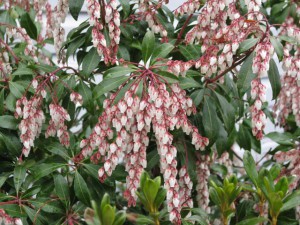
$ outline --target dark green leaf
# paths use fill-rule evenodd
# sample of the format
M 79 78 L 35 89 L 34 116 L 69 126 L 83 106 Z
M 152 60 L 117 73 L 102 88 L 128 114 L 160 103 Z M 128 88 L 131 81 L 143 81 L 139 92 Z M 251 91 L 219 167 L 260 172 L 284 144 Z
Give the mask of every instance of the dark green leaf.
M 15 82 L 9 81 L 9 88 L 12 94 L 17 98 L 21 98 L 23 94 L 25 91 L 24 87 L 21 85 Z
M 43 177 L 48 175 L 56 170 L 61 167 L 65 166 L 65 164 L 57 163 L 43 163 L 39 165 L 37 165 L 35 166 L 33 171 L 35 172 L 34 174 L 36 179 L 39 179 Z
M 155 41 L 155 37 L 152 31 L 148 31 L 145 36 L 142 43 L 142 52 L 144 63 L 146 64 L 151 55 L 152 55 L 154 47 Z
M 201 87 L 201 84 L 196 81 L 195 79 L 187 77 L 180 77 L 179 80 L 179 84 L 182 89 L 197 88 Z
M 252 156 L 250 151 L 245 151 L 243 158 L 243 162 L 244 164 L 245 170 L 247 174 L 254 184 L 257 186 L 258 178 L 258 174 L 256 169 L 256 165 L 254 160 Z
M 92 99 L 92 92 L 90 88 L 82 81 L 81 80 L 78 86 L 78 91 L 81 95 L 83 98 L 83 105 L 86 106 Z
M 209 138 L 211 144 L 212 143 L 213 143 L 216 138 L 217 135 L 219 131 L 218 125 L 217 127 L 216 123 L 217 119 L 218 119 L 215 106 L 212 99 L 208 97 L 204 97 L 203 116 L 202 121 L 204 128 L 205 132 L 205 136 Z
M 240 43 L 239 47 L 237 51 L 238 54 L 242 53 L 248 50 L 252 47 L 258 42 L 259 38 L 250 38 L 252 39 L 248 39 Z
M 2 115 L 4 116 L 0 116 L 0 127 L 3 128 L 14 130 L 18 129 L 17 128 L 18 123 L 14 116 L 8 115 Z
M 280 76 L 277 66 L 274 60 L 272 58 L 270 61 L 270 68 L 268 72 L 268 76 L 271 84 L 273 95 L 273 99 L 276 99 L 281 89 L 281 85 Z
M 172 44 L 166 43 L 164 43 L 155 48 L 152 55 L 150 64 L 154 64 L 152 63 L 156 61 L 155 60 L 160 58 L 164 58 L 173 50 L 174 46 Z
M 196 90 L 190 95 L 192 96 L 190 96 L 193 101 L 195 105 L 196 106 L 197 106 L 202 102 L 204 95 L 204 89 L 199 89 L 201 90 Z
M 201 50 L 201 46 L 193 45 L 181 45 L 180 44 L 179 49 L 181 53 L 185 58 L 187 60 L 194 60 L 199 58 L 200 56 Z
M 291 134 L 287 133 L 271 132 L 264 136 L 268 138 L 269 138 L 275 142 L 282 145 L 288 145 L 293 146 L 293 140 L 292 142 L 293 136 Z
M 117 67 L 113 67 L 105 71 L 103 75 L 104 75 L 105 79 L 112 78 L 120 77 L 126 75 L 130 74 L 130 73 L 135 71 L 138 69 L 133 67 L 115 66 Z
M 260 224 L 265 221 L 267 221 L 267 218 L 260 217 L 256 217 L 254 218 L 246 219 L 236 224 L 239 225 L 255 225 Z
M 55 190 L 57 195 L 60 199 L 61 201 L 65 201 L 64 202 L 69 200 L 69 188 L 67 180 L 62 175 L 58 174 L 54 176 L 54 178 Z
M 32 75 L 34 74 L 33 70 L 29 69 L 31 68 L 24 67 L 20 67 L 22 68 L 18 68 L 12 75 L 16 76 L 17 75 Z
M 80 12 L 84 2 L 84 0 L 70 0 L 69 3 L 69 9 L 72 16 L 76 21 L 78 18 L 78 16 Z
M 280 212 L 283 212 L 296 207 L 296 206 L 300 205 L 300 192 L 298 191 L 295 192 L 291 194 L 285 199 L 284 198 L 284 202 L 282 208 L 281 207 Z
M 79 174 L 77 170 L 75 173 L 74 184 L 74 188 L 75 194 L 79 200 L 85 204 L 86 205 L 90 205 L 90 195 L 89 190 L 85 181 L 80 174 Z
M 98 53 L 96 48 L 93 47 L 84 58 L 82 64 L 82 69 L 83 73 L 87 76 L 89 76 L 98 65 L 101 59 L 101 58 Z
M 242 65 L 240 70 L 239 72 L 237 84 L 238 90 L 239 88 L 242 94 L 243 94 L 250 89 L 251 83 L 251 81 L 257 76 L 253 73 L 252 69 L 252 65 L 254 54 L 253 52 L 245 61 Z
M 100 84 L 96 86 L 93 92 L 94 98 L 98 98 L 102 95 L 111 91 L 117 88 L 129 78 L 129 77 L 124 76 L 122 77 L 117 77 L 108 79 L 104 79 Z
M 124 13 L 124 17 L 123 19 L 127 18 L 130 12 L 130 0 L 119 0 L 122 6 L 123 11 Z
M 38 33 L 37 28 L 35 24 L 28 13 L 24 13 L 21 17 L 20 19 L 20 23 L 21 27 L 25 29 L 27 33 L 31 38 L 36 40 L 38 35 Z
M 19 190 L 25 178 L 26 172 L 26 168 L 22 165 L 17 165 L 14 170 L 14 183 L 17 194 L 19 193 Z
M 282 60 L 283 58 L 283 46 L 280 41 L 276 38 L 272 36 L 271 35 L 270 40 L 274 48 L 279 60 Z

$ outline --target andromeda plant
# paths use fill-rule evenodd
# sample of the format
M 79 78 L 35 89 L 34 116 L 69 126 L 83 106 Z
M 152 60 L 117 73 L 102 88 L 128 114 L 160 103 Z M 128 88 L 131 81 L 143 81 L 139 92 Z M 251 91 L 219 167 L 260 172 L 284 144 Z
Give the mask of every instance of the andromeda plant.
M 48 0 L 0 0 L 0 224 L 113 224 L 220 224 L 224 225 L 233 224 L 299 224 L 300 216 L 299 168 L 300 106 L 300 4 L 294 0 L 182 0 L 181 5 L 172 11 L 172 2 L 167 0 L 58 0 L 54 5 Z M 63 23 L 83 17 L 87 19 L 66 33 Z M 281 126 L 281 132 L 269 132 L 265 127 Z M 277 144 L 268 150 L 264 144 L 271 139 Z M 262 156 L 255 162 L 250 150 Z M 269 85 L 273 96 L 267 95 Z

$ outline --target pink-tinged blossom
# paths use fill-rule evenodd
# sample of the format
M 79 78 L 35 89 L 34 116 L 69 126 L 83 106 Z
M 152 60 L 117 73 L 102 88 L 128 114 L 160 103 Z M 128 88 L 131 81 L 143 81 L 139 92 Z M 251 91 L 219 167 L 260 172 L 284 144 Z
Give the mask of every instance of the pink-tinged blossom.
M 103 55 L 105 63 L 108 64 L 108 63 L 115 64 L 118 50 L 118 45 L 120 41 L 120 36 L 121 32 L 120 28 L 120 15 L 117 9 L 118 4 L 116 0 L 113 0 L 103 6 L 104 10 L 101 10 L 101 6 L 97 0 L 88 0 L 87 5 L 89 16 L 89 22 L 92 27 L 93 25 L 92 34 L 92 39 L 93 45 L 97 50 L 98 54 L 101 56 Z M 110 40 L 109 46 L 106 41 L 105 37 L 103 33 L 103 30 L 106 25 L 109 31 L 108 35 Z M 102 16 L 100 12 L 106 13 Z
M 181 221 L 180 212 L 183 205 L 192 205 L 191 201 L 182 201 L 189 195 L 192 185 L 189 177 L 183 167 L 181 174 L 182 175 L 180 183 L 177 179 L 177 151 L 176 147 L 172 145 L 173 139 L 172 130 L 181 128 L 187 135 L 191 134 L 195 148 L 203 150 L 208 144 L 208 139 L 200 135 L 197 128 L 190 123 L 187 116 L 195 112 L 195 108 L 190 98 L 187 97 L 185 91 L 180 88 L 177 84 L 170 86 L 171 90 L 167 90 L 166 85 L 158 80 L 152 81 L 147 81 L 148 88 L 141 98 L 136 94 L 138 85 L 134 84 L 125 94 L 123 98 L 115 105 L 112 104 L 116 96 L 113 93 L 110 98 L 105 100 L 103 104 L 104 111 L 99 118 L 97 123 L 89 138 L 81 142 L 82 151 L 82 155 L 87 156 L 91 156 L 92 161 L 97 162 L 101 159 L 104 163 L 104 167 L 99 170 L 99 177 L 102 182 L 108 176 L 110 176 L 117 165 L 120 161 L 124 161 L 125 165 L 125 169 L 128 173 L 126 180 L 126 184 L 127 188 L 124 194 L 129 206 L 136 204 L 137 197 L 135 193 L 139 186 L 141 173 L 147 167 L 146 154 L 146 150 L 149 143 L 148 133 L 152 127 L 156 139 L 157 149 L 160 159 L 160 169 L 165 179 L 164 187 L 167 189 L 167 204 L 171 222 L 178 223 Z M 117 137 L 112 141 L 108 141 L 114 136 Z
M 298 186 L 300 179 L 300 152 L 299 145 L 297 149 L 293 149 L 286 152 L 278 152 L 274 155 L 274 159 L 279 163 L 281 164 L 285 163 L 289 163 L 287 168 L 282 170 L 281 173 L 282 175 L 289 176 L 293 176 L 293 182 L 289 185 L 289 189 L 292 190 L 298 187 Z
M 13 218 L 11 217 L 7 214 L 6 213 L 3 209 L 0 209 L 0 224 L 7 225 L 23 225 L 22 221 L 20 220 L 22 219 L 17 218 Z
M 282 87 L 278 97 L 278 99 L 274 106 L 274 110 L 277 115 L 277 120 L 281 126 L 285 126 L 286 122 L 286 118 L 292 113 L 295 117 L 295 121 L 298 126 L 300 126 L 300 53 L 300 48 L 291 44 L 287 42 L 284 47 L 283 67 L 284 73 L 282 79 Z M 283 24 L 282 28 L 280 35 L 286 35 L 295 39 L 300 44 L 300 33 L 299 29 L 295 26 L 292 18 L 289 18 L 286 23 Z
M 66 121 L 70 121 L 70 117 L 66 110 L 62 107 L 59 105 L 55 104 L 51 104 L 49 105 L 51 120 L 49 121 L 49 125 L 45 134 L 46 138 L 50 136 L 57 136 L 59 140 L 62 145 L 69 146 L 69 135 L 67 126 L 63 123 Z
M 250 108 L 252 119 L 252 132 L 254 136 L 258 139 L 262 139 L 263 135 L 263 131 L 266 124 L 266 116 L 263 111 L 262 108 L 263 103 L 266 101 L 266 94 L 265 90 L 266 88 L 261 82 L 260 78 L 267 76 L 267 73 L 269 69 L 269 62 L 272 55 L 274 51 L 274 49 L 268 38 L 267 40 L 260 43 L 256 46 L 255 50 L 256 54 L 253 60 L 252 70 L 258 77 L 251 82 L 251 97 L 254 101 L 254 104 Z
M 19 125 L 20 135 L 21 142 L 23 143 L 23 148 L 22 153 L 23 153 L 25 157 L 27 157 L 30 151 L 30 150 L 34 145 L 34 140 L 39 137 L 40 133 L 41 133 L 42 125 L 45 121 L 45 117 L 41 107 L 43 100 L 42 95 L 38 94 L 28 100 L 26 99 L 28 98 L 23 97 L 16 102 L 16 108 L 15 117 L 18 118 L 22 118 L 22 119 Z
M 209 156 L 201 155 L 196 163 L 197 183 L 196 187 L 197 193 L 197 198 L 198 206 L 208 213 L 210 213 L 211 210 L 209 206 L 209 196 L 208 183 L 208 179 L 210 175 L 209 164 L 210 166 L 210 160 Z

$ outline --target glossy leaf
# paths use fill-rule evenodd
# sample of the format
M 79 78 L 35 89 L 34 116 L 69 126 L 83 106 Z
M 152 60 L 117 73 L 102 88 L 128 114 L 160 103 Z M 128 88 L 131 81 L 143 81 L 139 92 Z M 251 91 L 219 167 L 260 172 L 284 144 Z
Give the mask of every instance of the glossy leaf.
M 154 33 L 153 35 L 152 31 L 148 31 L 145 35 L 145 36 L 142 43 L 142 50 L 143 60 L 145 64 L 146 64 L 148 60 L 152 54 L 154 49 L 155 40 Z
M 75 20 L 77 20 L 82 7 L 84 2 L 84 0 L 69 0 L 69 10 L 72 16 Z
M 31 36 L 31 38 L 36 40 L 38 36 L 38 33 L 37 28 L 35 24 L 28 13 L 24 13 L 21 17 L 20 19 L 20 23 L 21 27 L 23 27 L 26 31 L 29 36 L 30 38 Z
M 273 95 L 273 99 L 276 99 L 281 89 L 281 85 L 280 76 L 277 66 L 274 60 L 272 58 L 270 61 L 270 68 L 268 72 L 268 76 L 271 84 Z
M 88 205 L 90 205 L 90 195 L 88 187 L 85 181 L 80 174 L 79 174 L 77 170 L 75 173 L 74 184 L 74 189 L 76 197 L 85 204 Z

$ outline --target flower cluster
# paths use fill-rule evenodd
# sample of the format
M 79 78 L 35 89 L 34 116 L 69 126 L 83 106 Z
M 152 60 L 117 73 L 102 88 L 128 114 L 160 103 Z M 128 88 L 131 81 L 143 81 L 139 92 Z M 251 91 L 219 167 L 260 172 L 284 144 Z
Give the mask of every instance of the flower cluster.
M 54 24 L 48 25 L 53 28 L 54 48 L 55 46 L 56 55 L 58 56 L 58 60 L 64 62 L 64 52 L 60 51 L 62 46 L 63 40 L 64 42 L 65 31 L 63 27 L 60 25 L 64 22 L 68 12 L 69 7 L 68 6 L 68 0 L 58 0 L 58 2 L 54 9 L 53 16 L 51 22 Z M 50 19 L 47 20 L 50 22 Z
M 210 162 L 210 157 L 206 155 L 202 155 L 198 157 L 199 159 L 196 163 L 197 183 L 196 187 L 197 193 L 197 198 L 198 206 L 208 213 L 210 213 L 211 210 L 209 206 L 209 194 L 208 183 L 208 179 L 210 175 L 210 168 L 209 170 Z
M 258 44 L 255 49 L 256 54 L 253 61 L 252 69 L 253 73 L 257 74 L 257 78 L 251 82 L 251 98 L 256 102 L 252 105 L 250 109 L 252 118 L 252 132 L 254 136 L 258 139 L 262 139 L 263 135 L 263 131 L 266 123 L 266 116 L 262 110 L 262 106 L 266 99 L 265 86 L 261 82 L 260 78 L 266 76 L 269 69 L 269 62 L 274 50 L 269 40 L 267 40 Z
M 57 104 L 50 104 L 49 106 L 51 119 L 45 135 L 46 137 L 53 136 L 53 138 L 56 134 L 61 144 L 67 146 L 68 148 L 69 144 L 69 134 L 67 130 L 67 126 L 64 124 L 65 120 L 70 122 L 70 117 L 66 110 L 64 108 Z
M 200 5 L 200 1 L 188 0 L 184 3 L 174 11 L 174 13 L 177 17 L 178 16 L 185 14 L 191 14 L 195 12 L 195 11 L 199 9 Z
M 88 7 L 87 5 L 89 16 L 90 16 L 89 21 L 90 25 L 93 26 L 92 35 L 92 41 L 94 46 L 97 50 L 99 55 L 104 57 L 105 64 L 109 63 L 114 64 L 116 63 L 116 57 L 118 50 L 118 46 L 120 39 L 121 30 L 120 29 L 120 15 L 117 9 L 118 4 L 116 0 L 113 0 L 104 6 L 99 4 L 98 0 L 88 0 Z M 108 45 L 102 31 L 105 25 L 108 27 L 110 41 L 110 45 Z M 102 12 L 105 15 L 101 15 Z
M 178 173 L 177 168 L 177 151 L 176 147 L 172 145 L 173 137 L 170 132 L 176 128 L 181 128 L 187 135 L 192 134 L 192 144 L 194 144 L 196 149 L 204 149 L 208 144 L 208 139 L 201 136 L 198 132 L 197 128 L 190 124 L 187 116 L 195 111 L 192 101 L 178 85 L 173 84 L 168 92 L 166 85 L 153 77 L 147 83 L 148 91 L 144 91 L 141 99 L 136 93 L 138 84 L 135 84 L 126 92 L 124 97 L 119 101 L 117 105 L 112 105 L 117 94 L 114 94 L 104 102 L 104 111 L 100 117 L 90 137 L 81 142 L 82 152 L 82 156 L 87 156 L 92 154 L 94 149 L 98 149 L 91 158 L 94 162 L 103 157 L 104 165 L 99 171 L 99 177 L 102 182 L 106 177 L 111 175 L 116 166 L 120 161 L 124 161 L 126 170 L 128 174 L 126 181 L 127 189 L 123 195 L 128 199 L 128 205 L 134 205 L 136 201 L 137 197 L 135 193 L 139 185 L 139 180 L 143 169 L 147 167 L 146 154 L 146 149 L 149 143 L 148 134 L 152 125 L 153 131 L 156 139 L 157 149 L 160 159 L 160 168 L 164 178 L 164 186 L 167 191 L 167 203 L 171 221 L 178 223 L 180 220 L 180 211 L 183 204 L 192 204 L 185 201 L 186 195 L 190 193 L 191 184 L 188 175 L 183 168 L 181 175 L 184 181 L 179 184 L 177 177 Z M 139 83 L 144 76 L 155 76 L 149 69 L 138 78 L 135 82 Z M 115 136 L 115 140 L 111 140 Z
M 22 219 L 17 218 L 13 218 L 11 217 L 7 214 L 5 212 L 3 209 L 0 209 L 0 224 L 7 225 L 23 225 L 23 224 L 21 220 Z
M 220 157 L 216 159 L 216 162 L 221 165 L 225 166 L 227 170 L 227 175 L 231 175 L 233 172 L 233 164 L 232 160 L 231 160 L 228 152 L 224 152 Z
M 282 79 L 282 88 L 279 95 L 276 103 L 274 106 L 274 110 L 278 115 L 278 121 L 281 125 L 285 125 L 285 121 L 289 114 L 291 113 L 295 116 L 295 120 L 298 126 L 300 126 L 300 48 L 290 43 L 286 42 L 284 49 L 283 68 L 285 72 Z M 297 43 L 300 43 L 300 31 L 294 24 L 293 19 L 289 19 L 284 25 L 283 23 L 281 34 L 294 38 Z
M 12 27 L 7 27 L 6 30 L 6 34 L 8 37 L 9 38 L 13 37 L 15 39 L 20 39 L 21 41 L 26 43 L 26 46 L 23 54 L 31 56 L 36 63 L 38 60 L 36 53 L 37 50 L 33 43 L 32 39 L 29 37 L 25 29 L 24 28 Z
M 43 111 L 42 112 L 41 107 L 43 100 L 43 98 L 41 94 L 39 94 L 41 93 L 37 94 L 29 100 L 28 101 L 26 97 L 23 97 L 16 102 L 16 108 L 15 117 L 18 118 L 22 118 L 21 122 L 19 125 L 19 129 L 21 133 L 20 137 L 21 141 L 22 142 L 24 147 L 23 146 L 22 154 L 26 157 L 27 157 L 30 151 L 30 150 L 34 145 L 34 140 L 40 135 L 42 127 L 42 125 L 45 121 L 45 117 Z
M 262 0 L 245 0 L 245 3 L 247 7 L 248 11 L 248 18 L 249 20 L 253 20 L 258 19 L 256 20 L 261 20 L 263 19 L 263 15 L 260 13 L 259 13 L 262 2 Z
M 167 41 L 168 32 L 167 31 L 164 27 L 159 21 L 156 15 L 157 11 L 162 5 L 161 3 L 156 5 L 155 5 L 148 0 L 139 0 L 138 6 L 138 10 L 141 12 L 140 16 L 142 16 L 138 19 L 143 20 L 145 20 L 148 24 L 149 28 L 156 34 L 160 34 L 160 35 L 162 38 L 162 42 Z
M 6 76 L 12 72 L 12 68 L 9 62 L 9 56 L 7 52 L 5 51 L 1 53 L 0 54 L 0 78 L 3 78 L 8 77 Z M 0 48 L 4 48 L 4 47 L 0 42 Z
M 180 202 L 182 202 L 182 207 L 186 207 L 193 208 L 193 201 L 191 197 L 191 193 L 193 185 L 193 184 L 188 173 L 187 168 L 188 167 L 184 166 L 179 170 L 179 184 L 180 188 L 179 193 Z
M 76 92 L 72 92 L 70 95 L 70 100 L 75 104 L 83 105 L 81 104 L 83 104 L 83 100 L 82 96 L 78 93 Z
M 178 60 L 170 60 L 167 62 L 168 70 L 168 71 L 172 73 L 177 76 L 181 75 L 184 76 L 185 76 L 187 71 L 193 66 L 194 62 L 191 61 L 185 62 Z
M 299 173 L 300 175 L 300 150 L 299 148 L 297 149 L 293 149 L 286 152 L 277 152 L 274 156 L 275 160 L 279 163 L 284 163 L 289 162 L 289 164 L 287 168 L 282 171 L 282 173 L 283 175 L 292 176 L 294 177 L 293 181 L 290 185 L 289 187 L 291 191 L 292 190 L 298 188 L 298 187 L 300 179 Z

